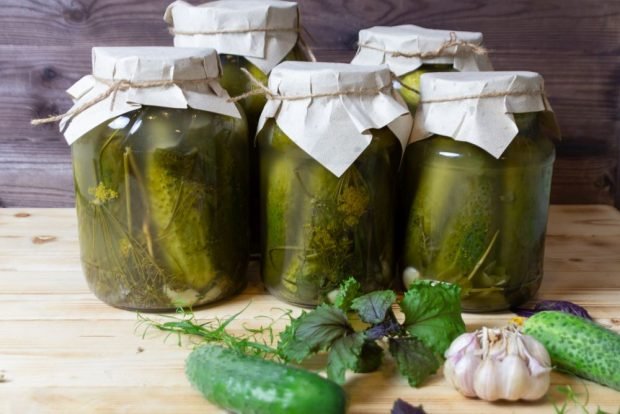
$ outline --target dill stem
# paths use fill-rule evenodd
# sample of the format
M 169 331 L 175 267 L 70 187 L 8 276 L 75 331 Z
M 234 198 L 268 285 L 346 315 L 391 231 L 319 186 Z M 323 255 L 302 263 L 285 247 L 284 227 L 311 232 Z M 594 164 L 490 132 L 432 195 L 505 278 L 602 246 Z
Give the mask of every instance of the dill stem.
M 129 165 L 135 177 L 143 199 L 145 213 L 143 218 L 142 229 L 146 240 L 148 253 L 154 258 L 153 243 L 152 237 L 148 223 L 148 221 L 151 217 L 148 199 L 145 188 L 145 182 L 141 173 L 141 172 L 136 163 L 133 153 L 129 147 L 126 147 L 126 151 Z
M 497 239 L 499 234 L 499 230 L 497 230 L 494 235 L 487 248 L 472 270 L 470 274 L 467 277 L 468 280 L 471 280 L 476 274 L 486 260 L 492 249 Z
M 132 223 L 131 198 L 130 187 L 130 166 L 128 156 L 130 153 L 129 147 L 126 147 L 123 155 L 124 177 L 126 204 L 127 228 L 128 234 L 131 234 L 133 226 Z

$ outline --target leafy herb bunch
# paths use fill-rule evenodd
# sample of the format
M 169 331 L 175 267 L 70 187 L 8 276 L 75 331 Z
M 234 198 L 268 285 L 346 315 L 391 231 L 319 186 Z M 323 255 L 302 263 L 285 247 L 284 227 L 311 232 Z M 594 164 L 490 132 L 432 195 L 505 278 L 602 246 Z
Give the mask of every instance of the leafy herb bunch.
M 312 311 L 304 312 L 297 318 L 292 318 L 291 322 L 280 335 L 277 354 L 286 361 L 301 362 L 313 354 L 328 351 L 327 372 L 329 378 L 341 384 L 345 382 L 345 371 L 350 370 L 356 372 L 372 372 L 380 367 L 386 347 L 395 361 L 401 374 L 406 377 L 411 386 L 417 387 L 438 370 L 443 360 L 443 354 L 453 340 L 466 330 L 461 316 L 460 299 L 460 289 L 457 285 L 441 282 L 422 280 L 413 283 L 398 304 L 405 318 L 402 323 L 398 321 L 392 308 L 397 299 L 395 292 L 388 290 L 362 294 L 360 284 L 352 277 L 342 284 L 333 304 L 322 304 Z

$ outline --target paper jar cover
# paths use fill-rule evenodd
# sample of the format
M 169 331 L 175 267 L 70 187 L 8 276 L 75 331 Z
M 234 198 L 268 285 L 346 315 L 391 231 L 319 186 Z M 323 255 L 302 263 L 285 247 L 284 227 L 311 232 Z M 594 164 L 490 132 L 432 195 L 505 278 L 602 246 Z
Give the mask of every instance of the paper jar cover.
M 74 100 L 73 110 L 100 96 L 110 89 L 110 84 L 123 80 L 133 83 L 153 81 L 180 81 L 179 83 L 147 88 L 129 88 L 125 90 L 120 90 L 81 112 L 63 119 L 59 125 L 67 142 L 71 144 L 95 127 L 106 121 L 146 105 L 173 108 L 192 108 L 240 118 L 241 116 L 235 104 L 228 101 L 229 95 L 220 85 L 218 80 L 221 70 L 218 57 L 214 49 L 202 48 L 146 47 L 95 47 L 92 54 L 93 74 L 85 76 L 77 82 L 67 91 Z M 191 81 L 186 84 L 181 81 Z
M 283 99 L 269 99 L 260 117 L 258 131 L 262 129 L 268 119 L 272 118 L 283 132 L 304 151 L 337 176 L 342 175 L 368 146 L 372 139 L 371 130 L 387 126 L 405 147 L 412 127 L 412 118 L 402 99 L 391 87 L 392 78 L 387 66 L 361 66 L 336 63 L 284 62 L 273 69 L 269 79 L 269 90 Z
M 298 40 L 298 14 L 297 3 L 277 0 L 225 0 L 210 2 L 195 6 L 183 1 L 176 1 L 167 7 L 164 17 L 174 34 L 174 45 L 180 47 L 208 47 L 216 49 L 219 53 L 243 56 L 267 75 L 293 48 Z
M 421 102 L 417 109 L 410 142 L 418 141 L 434 134 L 446 136 L 478 146 L 498 159 L 519 132 L 512 114 L 533 112 L 552 111 L 544 93 L 544 80 L 539 74 L 532 72 L 451 72 L 449 73 L 428 73 L 421 76 L 420 92 Z
M 413 57 L 394 55 L 394 52 L 408 54 L 431 53 L 438 50 L 441 46 L 450 41 L 452 33 L 457 40 L 481 46 L 483 39 L 482 33 L 428 29 L 413 25 L 391 26 L 393 27 L 380 26 L 364 29 L 359 32 L 358 51 L 351 63 L 371 65 L 387 64 L 395 75 L 401 76 L 417 69 L 424 64 L 449 64 L 459 71 L 485 71 L 492 70 L 492 65 L 487 55 L 474 54 L 469 48 L 462 46 L 454 46 L 446 50 L 449 55 L 431 58 Z

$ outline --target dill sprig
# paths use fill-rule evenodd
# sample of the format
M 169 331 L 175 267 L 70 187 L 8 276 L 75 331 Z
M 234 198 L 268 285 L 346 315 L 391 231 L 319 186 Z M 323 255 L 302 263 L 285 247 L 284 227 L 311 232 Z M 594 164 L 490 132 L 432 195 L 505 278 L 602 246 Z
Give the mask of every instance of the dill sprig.
M 266 319 L 269 323 L 256 327 L 248 327 L 245 323 L 241 326 L 242 332 L 238 334 L 231 334 L 227 328 L 234 321 L 248 308 L 249 303 L 245 308 L 229 317 L 223 319 L 218 317 L 205 321 L 199 321 L 191 309 L 178 308 L 175 315 L 158 315 L 165 321 L 157 321 L 138 312 L 138 323 L 136 329 L 144 328 L 142 335 L 144 339 L 151 328 L 168 333 L 166 340 L 172 335 L 176 335 L 180 347 L 184 337 L 194 338 L 196 345 L 204 343 L 214 343 L 228 347 L 242 353 L 280 361 L 283 360 L 276 346 L 276 336 L 274 332 L 274 326 L 277 322 L 286 318 L 290 319 L 292 310 L 282 310 L 283 314 L 276 318 L 265 316 L 258 316 L 254 319 Z

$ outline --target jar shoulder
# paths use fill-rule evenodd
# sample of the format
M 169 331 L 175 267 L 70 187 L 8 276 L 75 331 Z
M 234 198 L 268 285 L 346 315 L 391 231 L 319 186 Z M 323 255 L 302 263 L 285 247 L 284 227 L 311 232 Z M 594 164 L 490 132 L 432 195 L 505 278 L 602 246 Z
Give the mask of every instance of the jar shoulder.
M 496 158 L 478 146 L 466 142 L 458 141 L 450 137 L 435 135 L 408 145 L 405 154 L 405 163 L 418 163 L 430 160 L 449 160 L 453 167 L 465 167 L 470 166 L 478 168 L 500 168 L 519 165 L 523 166 L 553 163 L 555 156 L 555 145 L 552 139 L 541 133 L 537 127 L 528 129 L 520 129 L 518 134 L 513 139 L 508 147 L 500 157 Z

